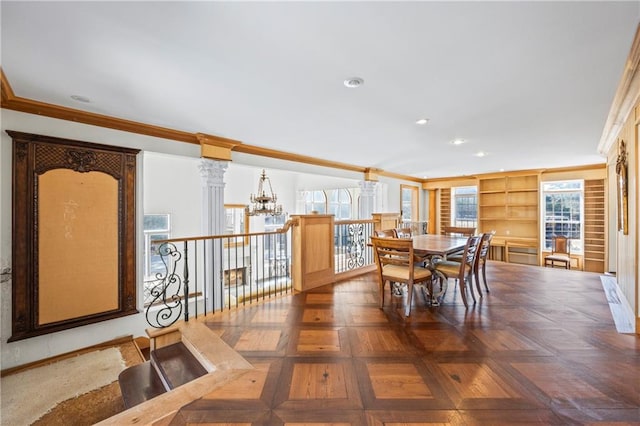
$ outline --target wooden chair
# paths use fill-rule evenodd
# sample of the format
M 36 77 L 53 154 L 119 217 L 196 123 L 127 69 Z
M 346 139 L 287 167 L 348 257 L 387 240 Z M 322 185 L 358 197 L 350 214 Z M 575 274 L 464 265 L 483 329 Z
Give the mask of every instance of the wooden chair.
M 411 228 L 396 228 L 395 230 L 397 238 L 412 238 L 412 232 Z
M 377 237 L 384 238 L 398 238 L 396 231 L 396 229 L 386 229 L 384 230 L 378 230 L 374 231 L 374 235 Z
M 475 264 L 474 271 L 475 278 L 476 282 L 476 287 L 481 298 L 482 296 L 482 291 L 481 293 L 479 274 L 480 269 L 482 269 L 482 274 L 485 288 L 487 293 L 489 291 L 486 276 L 486 260 L 488 256 L 489 251 L 492 238 L 495 234 L 495 230 L 484 234 L 483 234 L 480 242 Z
M 457 235 L 469 237 L 474 235 L 476 231 L 476 228 L 470 227 L 463 227 L 445 226 L 442 230 L 442 234 L 447 235 Z
M 414 284 L 423 283 L 431 280 L 431 271 L 424 267 L 419 266 L 415 261 L 413 243 L 411 239 L 386 238 L 370 237 L 374 250 L 379 277 L 380 309 L 384 306 L 384 301 L 385 287 L 387 283 L 406 283 L 408 295 L 405 310 L 405 316 L 409 318 L 411 311 L 413 288 Z
M 552 236 L 552 251 L 550 255 L 545 256 L 544 261 L 544 265 L 545 267 L 549 266 L 554 267 L 556 262 L 564 265 L 565 269 L 570 269 L 571 262 L 570 251 L 570 239 L 565 236 Z
M 453 278 L 460 282 L 460 291 L 464 306 L 468 308 L 467 295 L 466 297 L 467 287 L 471 294 L 474 302 L 476 301 L 473 289 L 473 276 L 475 265 L 476 257 L 481 239 L 481 235 L 469 237 L 463 251 L 463 255 L 460 262 L 456 262 L 451 260 L 445 260 L 435 263 L 434 267 L 438 271 L 443 273 L 447 279 Z

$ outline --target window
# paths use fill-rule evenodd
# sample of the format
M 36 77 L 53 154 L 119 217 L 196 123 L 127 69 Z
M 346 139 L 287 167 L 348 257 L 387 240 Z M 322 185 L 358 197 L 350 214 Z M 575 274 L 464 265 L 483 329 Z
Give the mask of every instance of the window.
M 263 241 L 263 258 L 268 269 L 268 275 L 273 276 L 289 276 L 288 267 L 290 256 L 289 249 L 287 245 L 287 233 L 280 233 L 282 234 L 265 235 Z M 287 218 L 287 214 L 282 214 L 278 216 L 265 215 L 265 232 L 274 232 L 281 228 L 285 225 Z
M 326 196 L 323 190 L 316 190 L 314 191 L 304 191 L 303 195 L 305 204 L 305 214 L 309 214 L 313 211 L 316 211 L 320 214 L 326 214 Z
M 145 277 L 155 277 L 156 273 L 165 273 L 165 266 L 158 252 L 159 244 L 154 242 L 160 240 L 165 240 L 170 238 L 170 214 L 150 214 L 144 216 L 143 222 L 144 236 L 144 271 Z
M 329 214 L 334 214 L 336 220 L 346 220 L 351 219 L 351 211 L 352 207 L 351 202 L 351 196 L 348 190 L 344 189 L 337 189 L 329 192 Z
M 419 221 L 418 202 L 418 188 L 413 186 L 407 185 L 401 185 L 401 221 L 404 222 Z
M 555 235 L 562 235 L 568 237 L 571 242 L 571 253 L 582 253 L 583 249 L 583 207 L 584 193 L 582 180 L 545 182 L 544 181 L 542 194 L 543 200 L 543 227 L 544 231 L 543 250 L 552 250 L 552 237 Z
M 451 225 L 458 227 L 477 227 L 477 189 L 474 185 L 469 187 L 456 187 L 452 188 L 452 193 L 453 199 L 451 215 Z

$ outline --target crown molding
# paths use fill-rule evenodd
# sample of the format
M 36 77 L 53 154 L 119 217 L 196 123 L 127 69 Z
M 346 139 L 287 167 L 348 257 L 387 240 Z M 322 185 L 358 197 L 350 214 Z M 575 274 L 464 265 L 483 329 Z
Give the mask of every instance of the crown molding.
M 366 170 L 370 168 L 332 161 L 246 144 L 236 140 L 200 133 L 192 133 L 123 119 L 60 106 L 20 97 L 15 95 L 2 68 L 0 68 L 1 97 L 0 104 L 2 108 L 64 120 L 70 121 L 171 140 L 206 146 L 207 155 L 220 156 L 221 155 L 228 159 L 220 150 L 225 150 L 248 154 L 307 164 L 362 173 L 364 178 Z M 409 181 L 422 182 L 422 179 L 377 169 L 379 175 L 386 176 Z
M 640 97 L 640 55 L 640 25 L 639 23 L 623 72 L 622 77 L 615 94 L 603 131 L 597 150 L 601 155 L 606 156 L 615 142 L 622 128 L 632 112 Z

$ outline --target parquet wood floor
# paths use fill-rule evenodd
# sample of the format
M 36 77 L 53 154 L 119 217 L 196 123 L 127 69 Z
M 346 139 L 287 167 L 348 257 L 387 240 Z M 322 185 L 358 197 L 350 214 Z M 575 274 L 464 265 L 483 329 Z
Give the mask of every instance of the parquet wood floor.
M 402 299 L 386 296 L 386 307 L 378 309 L 376 276 L 372 274 L 235 311 L 216 314 L 206 324 L 257 368 L 254 372 L 182 408 L 170 423 L 174 425 L 415 425 L 501 425 L 524 424 L 566 425 L 640 425 L 640 336 L 617 333 L 598 274 L 490 262 L 487 269 L 490 292 L 466 310 L 452 281 L 443 304 L 438 307 L 425 306 L 421 292 L 416 291 L 411 319 L 403 319 Z

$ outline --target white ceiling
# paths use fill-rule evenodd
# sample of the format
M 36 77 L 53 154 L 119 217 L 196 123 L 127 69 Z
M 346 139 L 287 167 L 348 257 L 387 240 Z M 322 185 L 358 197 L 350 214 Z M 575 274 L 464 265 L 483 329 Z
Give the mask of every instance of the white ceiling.
M 498 171 L 602 163 L 597 147 L 640 17 L 640 2 L 102 2 L 1 2 L 1 65 L 16 96 L 190 132 L 199 132 L 231 138 L 249 144 L 423 178 L 453 176 Z M 342 81 L 353 76 L 364 78 L 364 86 L 347 90 Z M 87 96 L 91 103 L 74 102 L 70 95 Z M 455 138 L 465 138 L 467 143 L 457 147 L 449 143 Z M 425 117 L 430 120 L 426 126 L 416 126 L 415 120 Z M 474 156 L 479 150 L 488 153 L 483 159 Z

